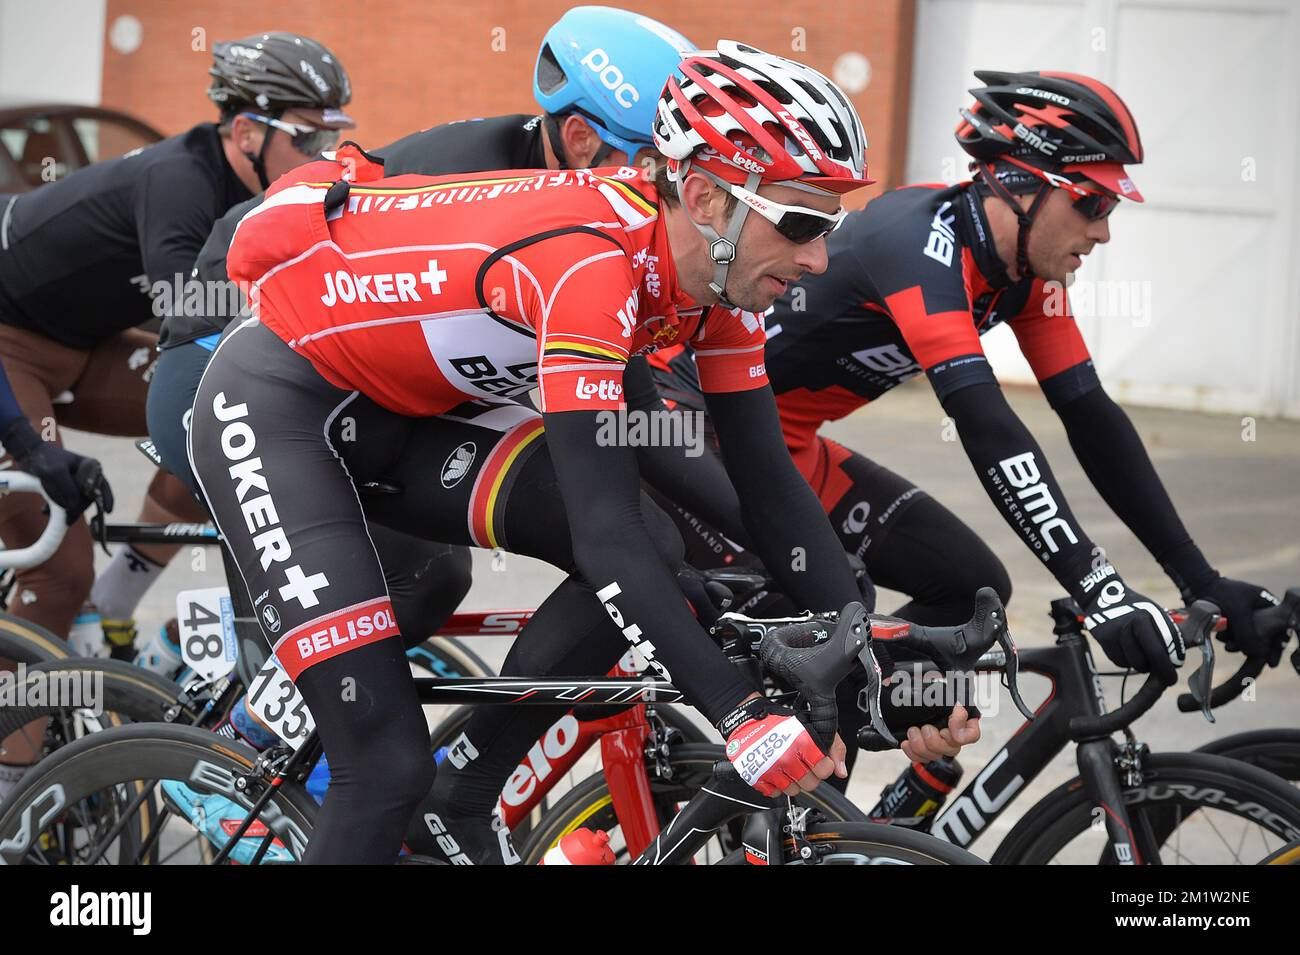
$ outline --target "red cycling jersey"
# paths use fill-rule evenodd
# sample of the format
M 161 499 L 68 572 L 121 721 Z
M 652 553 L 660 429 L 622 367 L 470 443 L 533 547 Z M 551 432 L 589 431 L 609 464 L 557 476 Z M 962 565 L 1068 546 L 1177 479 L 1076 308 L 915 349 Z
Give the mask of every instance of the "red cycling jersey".
M 308 163 L 274 183 L 265 202 L 241 220 L 228 254 L 229 276 L 251 285 L 250 300 L 255 315 L 337 387 L 358 391 L 389 410 L 409 416 L 436 416 L 474 398 L 517 396 L 539 386 L 543 411 L 595 410 L 621 407 L 623 367 L 631 356 L 683 341 L 694 345 L 704 392 L 735 392 L 765 386 L 763 323 L 753 313 L 697 306 L 679 287 L 655 191 L 642 172 L 629 168 L 381 178 L 382 168 L 348 145 L 333 159 Z

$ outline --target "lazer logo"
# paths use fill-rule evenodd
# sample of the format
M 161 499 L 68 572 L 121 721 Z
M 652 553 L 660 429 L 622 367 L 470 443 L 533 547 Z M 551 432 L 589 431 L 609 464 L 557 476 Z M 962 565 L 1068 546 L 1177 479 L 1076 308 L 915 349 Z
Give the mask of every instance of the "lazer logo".
M 641 99 L 638 90 L 624 79 L 624 75 L 620 69 L 611 63 L 608 55 L 602 48 L 594 48 L 579 62 L 598 75 L 602 85 L 611 91 L 615 100 L 624 108 L 630 109 Z
M 1033 452 L 1025 453 L 1002 460 L 999 465 L 1011 486 L 1017 490 L 1016 495 L 1024 504 L 1024 509 L 1031 517 L 1034 524 L 1038 525 L 1051 553 L 1059 552 L 1059 546 L 1051 536 L 1053 531 L 1059 531 L 1072 543 L 1077 544 L 1078 540 L 1071 528 L 1062 518 L 1056 517 L 1058 507 L 1046 483 L 1042 481 Z
M 575 387 L 575 396 L 582 400 L 590 400 L 594 398 L 603 401 L 616 401 L 621 400 L 623 390 L 621 384 L 608 379 L 600 379 L 595 382 L 587 382 L 585 376 L 579 375 Z
M 752 172 L 760 174 L 765 173 L 768 167 L 754 160 L 737 149 L 731 159 L 732 163 Z
M 277 509 L 262 471 L 261 456 L 252 456 L 256 446 L 256 437 L 251 427 L 243 420 L 248 414 L 248 404 L 227 405 L 225 393 L 221 392 L 213 399 L 212 410 L 214 417 L 225 424 L 220 436 L 220 445 L 224 457 L 232 463 L 228 470 L 245 524 L 264 571 L 268 570 L 273 562 L 286 562 L 292 557 L 292 548 L 280 523 Z M 285 567 L 284 574 L 287 583 L 278 590 L 281 600 L 296 599 L 304 610 L 320 603 L 315 592 L 330 586 L 324 573 L 305 574 L 299 563 Z
M 1058 144 L 1046 139 L 1022 123 L 1017 123 L 1014 130 L 1016 136 L 1047 156 L 1053 156 L 1058 148 Z
M 792 116 L 787 110 L 779 109 L 776 114 L 790 129 L 812 159 L 816 161 L 822 160 L 822 154 L 810 135 L 801 123 Z
M 442 284 L 447 280 L 447 273 L 439 268 L 436 259 L 429 259 L 426 270 L 420 273 L 401 272 L 364 275 L 349 271 L 338 270 L 324 273 L 325 293 L 319 298 L 326 307 L 332 307 L 341 301 L 348 304 L 355 302 L 378 302 L 387 303 L 424 301 L 416 287 L 417 280 L 428 288 L 430 295 L 440 295 Z
M 672 678 L 668 670 L 656 657 L 656 649 L 651 641 L 645 639 L 639 626 L 634 623 L 625 623 L 622 612 L 610 601 L 622 593 L 620 585 L 615 580 L 597 592 L 597 596 L 616 626 L 620 628 L 623 634 L 648 663 L 655 667 L 665 680 L 671 681 Z
M 955 233 L 953 227 L 955 220 L 955 211 L 945 219 L 943 214 L 952 208 L 951 201 L 945 201 L 936 212 L 931 223 L 931 230 L 923 251 L 925 255 L 946 266 L 951 266 L 955 243 Z

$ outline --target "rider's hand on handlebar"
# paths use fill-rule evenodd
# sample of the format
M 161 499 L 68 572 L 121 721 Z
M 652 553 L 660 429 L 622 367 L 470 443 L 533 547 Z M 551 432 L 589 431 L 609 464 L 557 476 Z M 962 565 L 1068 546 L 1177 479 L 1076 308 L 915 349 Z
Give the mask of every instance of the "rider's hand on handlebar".
M 1254 611 L 1278 605 L 1279 600 L 1261 586 L 1220 576 L 1194 596 L 1214 604 L 1226 619 L 1228 628 L 1221 635 L 1227 650 L 1234 652 L 1240 652 L 1253 659 L 1264 659 L 1270 667 L 1277 667 L 1288 638 L 1286 630 L 1281 630 L 1275 635 L 1261 634 L 1254 623 Z
M 1092 581 L 1091 589 L 1080 603 L 1085 616 L 1085 625 L 1101 646 L 1109 659 L 1118 666 L 1157 675 L 1165 685 L 1173 685 L 1177 679 L 1176 667 L 1182 664 L 1186 651 L 1181 633 L 1164 609 L 1153 600 L 1129 588 L 1112 568 L 1107 566 L 1107 573 Z
M 928 724 L 908 728 L 906 738 L 900 742 L 901 751 L 910 759 L 917 762 L 926 763 L 940 758 L 957 756 L 963 746 L 973 744 L 980 739 L 980 720 L 978 716 L 971 718 L 962 704 L 957 704 L 949 715 L 947 728 L 941 730 Z
M 726 739 L 726 755 L 742 778 L 762 795 L 770 797 L 783 793 L 789 797 L 814 790 L 822 781 L 834 774 L 846 779 L 845 746 L 837 733 L 826 755 L 816 743 L 808 730 L 791 709 L 779 706 L 756 694 L 745 701 L 719 723 L 718 728 Z
M 105 511 L 111 511 L 113 504 L 112 492 L 98 461 L 69 451 L 50 442 L 40 441 L 22 457 L 16 460 L 17 467 L 38 478 L 48 497 L 65 510 L 68 524 L 72 524 L 90 504 L 100 501 Z

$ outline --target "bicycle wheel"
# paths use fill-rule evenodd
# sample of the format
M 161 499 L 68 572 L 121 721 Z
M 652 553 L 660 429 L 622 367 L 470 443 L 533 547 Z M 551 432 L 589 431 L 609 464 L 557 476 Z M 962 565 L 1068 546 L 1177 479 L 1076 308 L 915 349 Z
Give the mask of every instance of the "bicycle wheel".
M 566 834 L 581 827 L 605 830 L 611 833 L 611 847 L 622 862 L 628 860 L 608 786 L 602 773 L 596 773 L 576 785 L 545 813 L 519 851 L 524 864 L 534 864 Z M 661 826 L 671 819 L 681 805 L 690 799 L 709 778 L 716 763 L 725 758 L 722 746 L 710 744 L 684 743 L 672 747 L 668 758 L 671 778 L 651 774 L 651 788 Z M 818 810 L 824 819 L 835 821 L 867 821 L 865 815 L 845 796 L 829 786 L 822 787 L 797 799 L 798 804 Z M 730 826 L 703 853 L 708 861 L 721 861 L 738 845 L 738 827 Z
M 1199 748 L 1193 752 L 1240 760 L 1266 770 L 1292 783 L 1300 783 L 1300 729 L 1270 728 L 1239 733 L 1217 739 Z
M 1282 847 L 1262 860 L 1259 864 L 1264 865 L 1300 865 L 1300 839 Z
M 1158 847 L 1159 859 L 1144 860 L 1169 864 L 1251 864 L 1300 836 L 1300 791 L 1260 768 L 1222 757 L 1191 753 L 1148 754 L 1143 760 L 1143 778 L 1139 785 L 1123 787 L 1124 799 L 1138 840 Z M 991 860 L 996 864 L 1109 864 L 1115 862 L 1106 834 L 1078 776 L 1051 792 L 1027 812 L 998 847 Z
M 193 727 L 153 723 L 123 726 L 82 738 L 60 749 L 27 775 L 0 808 L 0 855 L 6 863 L 63 864 L 89 863 L 115 859 L 123 863 L 207 861 L 216 853 L 211 842 L 160 793 L 160 781 L 176 781 L 200 797 L 217 795 L 247 810 L 269 783 L 253 766 L 258 754 L 243 745 Z M 286 782 L 276 787 L 257 821 L 271 837 L 275 858 L 301 859 L 318 808 L 302 786 Z M 249 784 L 242 791 L 236 783 L 242 779 Z
M 66 642 L 47 630 L 28 621 L 0 612 L 0 658 L 30 665 L 72 656 Z
M 407 651 L 407 656 L 413 665 L 436 677 L 464 677 L 485 678 L 495 676 L 495 671 L 478 655 L 456 637 L 428 637 L 420 644 Z
M 988 865 L 985 861 L 966 850 L 924 833 L 900 827 L 868 822 L 843 821 L 813 823 L 809 825 L 805 837 L 817 855 L 816 864 L 845 865 Z M 806 865 L 811 863 L 799 855 L 792 839 L 782 842 L 783 865 Z M 729 864 L 739 864 L 738 853 L 727 860 Z

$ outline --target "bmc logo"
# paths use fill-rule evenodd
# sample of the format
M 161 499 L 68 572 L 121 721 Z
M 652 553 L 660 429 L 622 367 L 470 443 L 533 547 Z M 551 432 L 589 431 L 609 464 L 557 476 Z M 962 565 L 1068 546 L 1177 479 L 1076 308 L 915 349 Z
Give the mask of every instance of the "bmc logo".
M 1056 516 L 1058 508 L 1050 489 L 1042 479 L 1032 451 L 999 461 L 999 465 L 1011 486 L 1017 490 L 1017 498 L 1024 502 L 1025 512 L 1031 514 L 1033 523 L 1040 525 L 1041 531 L 1051 553 L 1058 553 L 1059 547 L 1051 536 L 1051 532 L 1059 530 L 1073 545 L 1078 543 L 1076 535 L 1064 520 Z
M 607 53 L 602 48 L 594 48 L 580 62 L 598 75 L 602 85 L 613 92 L 614 98 L 624 108 L 632 108 L 639 100 L 639 92 L 629 83 L 625 82 L 624 76 L 619 68 L 611 64 Z
M 953 226 L 955 219 L 955 212 L 944 219 L 944 215 L 952 206 L 951 202 L 946 201 L 938 209 L 931 223 L 931 229 L 923 252 L 927 256 L 946 266 L 951 267 L 955 241 Z
M 579 375 L 575 387 L 575 396 L 582 400 L 590 400 L 594 397 L 602 401 L 613 400 L 620 400 L 623 392 L 622 385 L 609 379 L 601 379 L 595 382 L 587 382 L 585 376 Z

